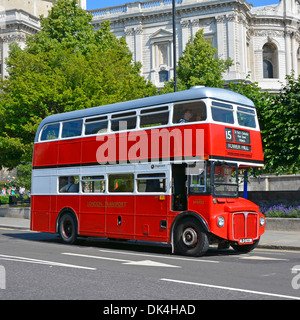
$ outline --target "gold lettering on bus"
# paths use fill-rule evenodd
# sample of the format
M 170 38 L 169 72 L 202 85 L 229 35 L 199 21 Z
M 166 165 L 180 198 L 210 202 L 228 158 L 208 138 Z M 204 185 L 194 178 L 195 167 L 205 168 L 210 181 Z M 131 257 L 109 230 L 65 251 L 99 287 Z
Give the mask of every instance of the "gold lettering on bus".
M 87 207 L 96 207 L 101 208 L 99 207 L 118 208 L 125 208 L 127 204 L 127 202 L 107 202 L 109 201 L 102 202 L 92 201 L 88 201 L 87 203 Z
M 204 201 L 202 200 L 193 200 L 193 204 L 204 204 Z

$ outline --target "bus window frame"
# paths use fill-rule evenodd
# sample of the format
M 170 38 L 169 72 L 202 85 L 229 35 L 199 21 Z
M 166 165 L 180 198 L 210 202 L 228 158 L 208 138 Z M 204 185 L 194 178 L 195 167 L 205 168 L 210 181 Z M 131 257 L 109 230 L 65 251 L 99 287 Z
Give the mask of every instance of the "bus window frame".
M 80 176 L 80 193 L 84 195 L 102 195 L 106 193 L 107 191 L 107 178 L 106 176 L 102 174 L 103 175 L 84 175 Z M 87 192 L 83 191 L 83 183 L 86 182 L 92 182 L 95 181 L 104 181 L 104 190 L 101 192 Z M 94 178 L 92 179 L 83 179 L 88 177 L 90 178 Z
M 137 128 L 140 130 L 145 130 L 159 127 L 169 126 L 170 124 L 170 118 L 171 110 L 170 105 L 166 104 L 163 105 L 153 106 L 145 108 L 140 108 L 138 111 L 138 119 Z M 142 127 L 141 124 L 142 117 L 144 117 L 148 115 L 162 114 L 164 113 L 168 113 L 168 119 L 166 124 L 158 125 L 151 125 Z M 161 108 L 166 108 L 165 110 L 161 111 L 152 111 L 150 110 L 157 109 L 163 109 Z
M 204 167 L 204 190 L 202 191 L 198 191 L 192 190 L 191 183 L 191 176 L 196 176 L 192 174 L 190 174 L 190 171 L 187 171 L 187 179 L 188 191 L 188 195 L 195 195 L 199 196 L 210 195 L 212 194 L 211 189 L 212 189 L 211 184 L 212 179 L 211 177 L 212 173 L 211 168 L 211 161 L 203 161 Z M 194 166 L 194 162 L 192 165 Z M 191 170 L 189 169 L 187 168 L 187 170 Z
M 48 122 L 50 123 L 46 123 L 42 128 L 40 132 L 39 138 L 38 140 L 39 142 L 43 142 L 56 141 L 60 139 L 61 134 L 62 126 L 61 122 Z M 57 138 L 53 139 L 47 139 L 43 140 L 41 139 L 45 128 L 48 126 L 53 125 L 57 125 L 57 124 L 59 125 L 58 136 Z
M 257 116 L 256 110 L 253 107 L 253 109 L 238 105 L 236 107 L 236 112 L 237 122 L 238 126 L 246 128 L 253 130 L 258 129 Z M 244 114 L 250 116 L 251 116 L 254 118 L 254 122 L 255 126 L 249 126 L 241 124 L 240 123 L 239 118 L 239 114 Z
M 225 124 L 230 125 L 236 125 L 238 124 L 237 119 L 235 105 L 232 103 L 221 102 L 216 100 L 212 99 L 210 105 L 210 113 L 212 122 L 217 123 Z M 228 122 L 221 120 L 215 120 L 214 117 L 213 108 L 221 110 L 228 111 L 232 112 L 232 116 L 233 122 Z M 215 106 L 214 104 L 215 102 Z
M 239 196 L 239 192 L 238 173 L 238 163 L 227 162 L 223 161 L 213 161 L 211 164 L 211 193 L 213 197 L 218 198 L 238 198 Z M 236 178 L 236 183 L 223 183 L 221 182 L 215 183 L 215 167 L 217 166 L 221 166 L 234 167 L 236 170 L 237 177 Z M 236 186 L 236 193 L 235 195 L 223 194 L 216 194 L 215 191 L 215 186 L 220 186 L 220 185 Z
M 145 195 L 154 194 L 166 194 L 168 190 L 168 180 L 167 176 L 165 172 L 147 172 L 149 173 L 141 172 L 137 172 L 135 178 L 136 193 L 139 194 Z M 164 180 L 164 191 L 139 191 L 139 188 L 138 181 L 143 180 L 159 180 L 162 179 Z M 141 176 L 144 175 L 144 177 Z
M 111 133 L 126 132 L 138 129 L 138 116 L 137 109 L 132 109 L 134 110 L 129 110 L 122 112 L 111 113 L 109 119 L 109 132 Z M 127 120 L 124 119 L 132 119 L 135 118 L 135 127 L 133 128 L 128 129 L 127 125 L 126 128 L 126 130 L 120 130 L 119 124 L 118 126 L 118 130 L 113 130 L 112 127 L 113 121 L 118 121 L 119 123 Z
M 130 171 L 131 172 L 113 172 L 107 173 L 106 180 L 107 178 L 107 189 L 106 187 L 107 194 L 124 194 L 124 195 L 128 194 L 132 195 L 136 193 L 135 188 L 135 182 L 136 178 L 135 177 L 135 173 Z M 133 178 L 133 179 L 128 181 L 131 181 L 132 185 L 132 191 L 114 191 L 110 191 L 110 179 L 112 175 L 116 175 L 127 176 L 125 175 L 132 176 Z M 123 179 L 121 178 L 115 178 L 115 180 L 118 179 Z
M 108 116 L 109 115 L 100 115 L 92 117 L 84 118 L 83 129 L 83 137 L 87 137 L 101 134 L 105 134 L 109 133 L 109 124 L 110 120 Z M 88 134 L 86 132 L 86 127 L 90 124 L 94 123 L 98 123 L 100 122 L 107 122 L 106 131 L 94 133 Z
M 61 122 L 60 139 L 64 140 L 69 139 L 74 139 L 79 138 L 83 136 L 84 124 L 84 120 L 86 119 L 82 118 L 75 118 L 77 119 L 72 119 L 64 121 L 61 121 Z M 76 121 L 81 121 L 81 133 L 79 135 L 64 137 L 62 136 L 63 132 L 63 127 L 65 123 L 75 122 Z
M 204 99 L 189 100 L 185 100 L 178 102 L 174 102 L 172 105 L 172 112 L 170 112 L 170 124 L 174 126 L 180 125 L 185 125 L 203 123 L 209 121 L 209 114 L 208 109 L 210 108 L 210 104 L 207 102 L 210 101 L 206 98 L 202 98 Z M 190 121 L 182 123 L 178 122 L 181 119 L 176 119 L 176 122 L 174 121 L 175 109 L 181 105 L 186 105 L 190 104 L 199 103 L 199 102 L 204 104 L 205 107 L 206 119 L 202 120 L 194 121 Z M 187 108 L 189 107 L 184 107 Z

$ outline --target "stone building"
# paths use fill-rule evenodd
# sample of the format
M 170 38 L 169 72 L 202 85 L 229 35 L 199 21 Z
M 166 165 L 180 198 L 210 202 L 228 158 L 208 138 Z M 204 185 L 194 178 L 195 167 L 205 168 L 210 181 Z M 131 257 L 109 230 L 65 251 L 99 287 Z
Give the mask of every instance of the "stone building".
M 51 8 L 55 0 L 0 0 L 0 75 L 4 78 L 7 74 L 5 64 L 5 60 L 8 56 L 9 43 L 16 42 L 22 47 L 26 46 L 25 45 L 26 36 L 35 33 L 40 30 L 40 15 L 47 16 L 48 12 Z M 80 0 L 79 3 L 82 8 L 86 10 L 86 0 Z
M 290 74 L 293 70 L 296 77 L 300 71 L 300 53 L 299 49 L 300 39 L 299 25 L 300 21 L 300 5 L 298 0 L 281 0 L 279 4 L 259 7 L 254 7 L 245 0 L 176 0 L 176 15 L 177 57 L 181 56 L 189 38 L 203 27 L 205 37 L 211 40 L 213 45 L 217 48 L 219 56 L 225 59 L 229 57 L 235 62 L 224 75 L 225 80 L 229 81 L 241 79 L 245 80 L 248 76 L 251 81 L 257 81 L 260 87 L 276 92 L 281 86 L 280 82 L 284 82 L 286 74 Z M 124 5 L 93 10 L 89 11 L 93 14 L 93 25 L 97 29 L 102 21 L 110 19 L 113 33 L 119 37 L 125 37 L 128 45 L 133 53 L 134 60 L 142 63 L 143 67 L 142 72 L 145 77 L 159 87 L 163 86 L 164 81 L 173 78 L 172 0 L 148 0 L 128 3 Z

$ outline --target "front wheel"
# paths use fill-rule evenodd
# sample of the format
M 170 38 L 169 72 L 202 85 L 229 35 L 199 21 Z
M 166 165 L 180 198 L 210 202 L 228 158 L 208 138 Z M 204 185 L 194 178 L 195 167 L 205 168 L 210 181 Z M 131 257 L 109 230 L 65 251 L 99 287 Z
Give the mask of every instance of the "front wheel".
M 76 221 L 74 217 L 71 213 L 67 212 L 60 218 L 58 228 L 59 234 L 63 242 L 67 244 L 72 244 L 76 241 L 77 237 L 77 225 Z
M 207 233 L 203 229 L 200 223 L 196 219 L 192 218 L 186 218 L 180 222 L 176 227 L 174 233 L 174 252 L 178 254 L 190 256 L 200 256 L 204 255 L 207 251 L 209 247 L 209 241 Z
M 231 247 L 236 251 L 240 253 L 247 253 L 251 251 L 257 247 L 259 243 L 259 239 L 253 242 L 253 244 L 245 245 L 231 244 Z

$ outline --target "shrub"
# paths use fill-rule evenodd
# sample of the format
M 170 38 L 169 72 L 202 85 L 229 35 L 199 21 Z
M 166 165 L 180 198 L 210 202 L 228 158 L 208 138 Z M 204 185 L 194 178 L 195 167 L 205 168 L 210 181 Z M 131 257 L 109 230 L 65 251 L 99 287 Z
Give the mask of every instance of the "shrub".
M 278 205 L 275 205 L 271 207 L 265 207 L 261 208 L 261 212 L 267 217 L 273 217 L 292 218 L 300 218 L 300 206 L 286 206 L 282 204 Z

